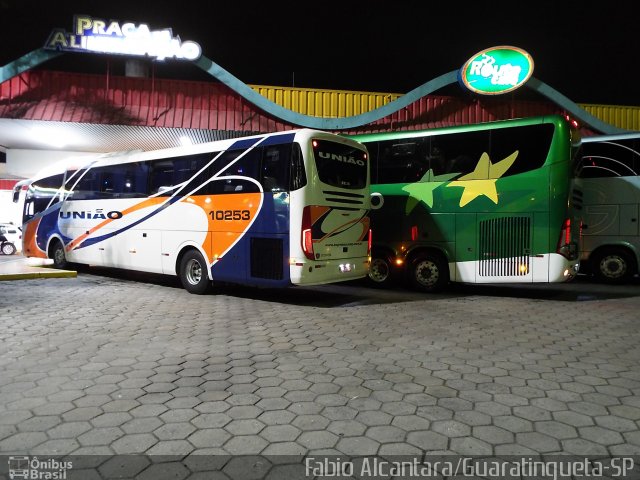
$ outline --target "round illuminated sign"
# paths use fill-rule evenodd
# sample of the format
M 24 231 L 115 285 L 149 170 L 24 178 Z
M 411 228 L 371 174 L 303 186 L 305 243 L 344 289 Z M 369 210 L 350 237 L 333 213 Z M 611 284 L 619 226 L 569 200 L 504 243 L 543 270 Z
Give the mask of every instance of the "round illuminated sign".
M 460 71 L 460 82 L 468 89 L 476 93 L 487 95 L 497 95 L 512 91 L 523 85 L 532 76 L 534 63 L 532 57 L 525 51 L 517 47 L 505 46 L 499 46 L 486 49 L 471 57 L 464 65 Z

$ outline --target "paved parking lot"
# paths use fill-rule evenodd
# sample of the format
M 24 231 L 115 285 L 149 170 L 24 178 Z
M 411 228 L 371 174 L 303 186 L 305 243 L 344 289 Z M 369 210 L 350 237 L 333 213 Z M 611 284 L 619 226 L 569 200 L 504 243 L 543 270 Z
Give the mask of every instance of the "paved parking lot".
M 280 455 L 422 455 L 426 454 L 505 455 L 565 454 L 617 456 L 640 455 L 640 281 L 624 287 L 601 286 L 581 278 L 570 284 L 521 287 L 459 286 L 442 295 L 427 295 L 401 290 L 379 291 L 356 283 L 283 290 L 222 287 L 206 297 L 187 294 L 173 279 L 94 269 L 80 271 L 77 278 L 2 282 L 0 288 L 0 454 L 57 455 L 104 455 L 123 454 L 176 455 L 183 459 L 170 478 L 185 478 L 190 469 L 180 470 L 194 454 L 218 454 L 217 460 L 239 455 L 262 455 L 272 463 Z

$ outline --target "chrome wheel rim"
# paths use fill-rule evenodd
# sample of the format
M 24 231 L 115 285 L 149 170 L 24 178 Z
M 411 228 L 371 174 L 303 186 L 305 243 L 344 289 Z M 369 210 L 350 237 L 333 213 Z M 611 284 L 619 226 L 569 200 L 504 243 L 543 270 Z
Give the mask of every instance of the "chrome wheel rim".
M 612 279 L 617 279 L 622 277 L 625 275 L 627 268 L 626 262 L 619 256 L 615 255 L 610 255 L 603 258 L 600 262 L 600 270 L 605 277 Z
M 197 285 L 202 281 L 203 275 L 202 265 L 196 259 L 192 259 L 187 262 L 186 268 L 186 273 L 185 271 L 187 281 L 192 285 Z
M 415 280 L 421 285 L 425 287 L 432 287 L 436 285 L 440 276 L 438 266 L 432 261 L 428 260 L 424 260 L 419 262 L 416 266 L 415 271 Z

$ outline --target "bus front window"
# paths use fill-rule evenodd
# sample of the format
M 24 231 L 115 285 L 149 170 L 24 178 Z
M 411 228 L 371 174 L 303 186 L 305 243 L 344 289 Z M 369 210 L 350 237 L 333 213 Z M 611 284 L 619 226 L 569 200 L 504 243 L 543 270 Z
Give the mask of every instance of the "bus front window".
M 314 156 L 320 180 L 324 183 L 334 187 L 350 189 L 363 189 L 367 184 L 367 174 L 368 170 L 367 165 L 368 160 L 366 152 L 349 145 L 345 145 L 335 142 L 323 140 L 313 140 L 313 146 Z
M 29 187 L 25 199 L 23 222 L 42 212 L 52 205 L 59 201 L 58 192 L 62 185 L 63 175 L 62 174 L 44 178 L 33 182 Z

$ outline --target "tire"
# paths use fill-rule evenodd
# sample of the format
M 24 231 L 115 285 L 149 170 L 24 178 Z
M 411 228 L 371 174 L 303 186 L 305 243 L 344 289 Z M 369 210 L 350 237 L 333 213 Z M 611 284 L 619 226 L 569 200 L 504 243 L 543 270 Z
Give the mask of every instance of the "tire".
M 440 255 L 432 253 L 423 253 L 411 262 L 409 273 L 411 286 L 417 290 L 430 293 L 442 290 L 449 281 L 448 265 Z
M 374 256 L 372 258 L 367 280 L 370 285 L 379 288 L 387 288 L 393 284 L 393 268 L 389 258 L 385 256 Z
M 201 254 L 195 250 L 189 250 L 183 257 L 180 262 L 179 275 L 180 280 L 183 286 L 189 293 L 196 294 L 205 294 L 209 289 L 211 285 L 207 272 L 207 265 Z
M 64 246 L 61 241 L 55 239 L 49 247 L 49 258 L 53 259 L 53 264 L 54 268 L 59 269 L 65 269 L 69 266 L 69 262 L 66 260 L 66 256 Z
M 17 250 L 14 244 L 10 242 L 5 242 L 2 244 L 1 251 L 2 249 L 2 254 L 7 255 L 13 255 Z
M 611 284 L 621 284 L 629 281 L 634 274 L 636 268 L 631 256 L 625 251 L 621 249 L 606 249 L 598 252 L 594 257 L 592 263 L 592 269 L 597 279 L 601 282 Z

